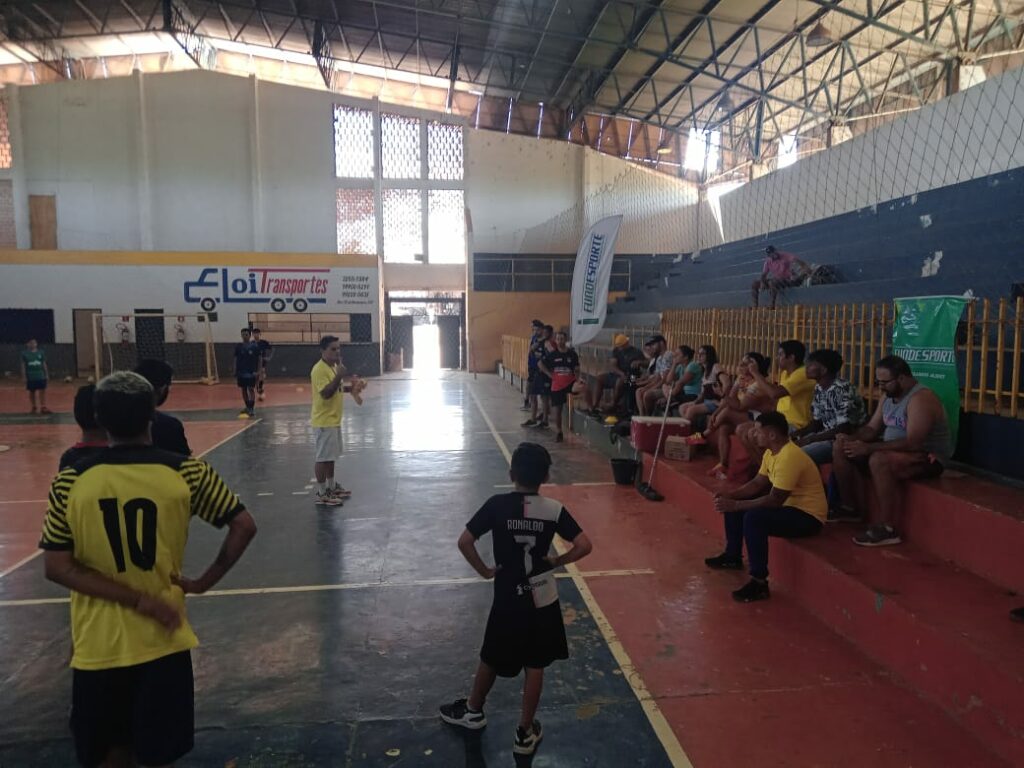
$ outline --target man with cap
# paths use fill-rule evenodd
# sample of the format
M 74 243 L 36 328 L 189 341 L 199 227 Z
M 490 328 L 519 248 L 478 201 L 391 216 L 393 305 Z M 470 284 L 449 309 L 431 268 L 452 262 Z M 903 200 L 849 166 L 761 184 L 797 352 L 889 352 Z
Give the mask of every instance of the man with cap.
M 612 390 L 612 401 L 606 412 L 614 413 L 617 409 L 625 391 L 631 375 L 637 373 L 645 358 L 642 352 L 630 344 L 630 339 L 620 332 L 613 338 L 613 349 L 607 360 L 607 371 L 597 376 L 590 376 L 584 394 L 587 410 L 592 417 L 599 418 L 603 415 L 600 406 L 605 390 Z
M 673 366 L 673 354 L 667 347 L 667 342 L 664 336 L 659 333 L 650 338 L 645 346 L 649 347 L 655 361 L 653 372 L 636 392 L 636 400 L 639 416 L 647 416 L 653 408 L 658 398 L 662 396 L 661 388 Z
M 790 253 L 777 250 L 775 246 L 770 245 L 765 248 L 766 257 L 763 264 L 761 276 L 752 284 L 752 301 L 755 308 L 759 306 L 759 295 L 762 290 L 768 290 L 771 295 L 771 309 L 775 308 L 779 292 L 784 288 L 799 286 L 812 270 L 808 264 Z

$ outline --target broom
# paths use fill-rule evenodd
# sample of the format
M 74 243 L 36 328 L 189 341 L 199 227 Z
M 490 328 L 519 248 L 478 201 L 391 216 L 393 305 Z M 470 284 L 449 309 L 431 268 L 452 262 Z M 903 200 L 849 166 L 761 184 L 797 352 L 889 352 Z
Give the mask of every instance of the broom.
M 669 401 L 666 405 L 656 444 L 656 449 L 653 456 L 652 465 L 647 482 L 641 482 L 637 487 L 638 492 L 645 498 L 650 501 L 659 502 L 664 500 L 664 496 L 655 489 L 652 484 L 660 449 L 669 411 Z

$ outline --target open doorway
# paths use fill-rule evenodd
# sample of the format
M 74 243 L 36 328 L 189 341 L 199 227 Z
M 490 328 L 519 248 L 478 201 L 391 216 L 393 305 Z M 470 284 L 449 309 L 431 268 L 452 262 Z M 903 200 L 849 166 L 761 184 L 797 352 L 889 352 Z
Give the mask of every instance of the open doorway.
M 424 372 L 465 368 L 465 301 L 462 292 L 392 291 L 386 294 L 386 343 L 391 370 L 403 369 Z

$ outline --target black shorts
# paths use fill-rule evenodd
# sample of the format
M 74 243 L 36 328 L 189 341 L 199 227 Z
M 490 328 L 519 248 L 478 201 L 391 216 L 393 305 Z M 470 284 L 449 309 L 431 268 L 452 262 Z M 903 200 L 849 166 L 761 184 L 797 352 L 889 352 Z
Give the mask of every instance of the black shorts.
M 550 394 L 551 379 L 544 374 L 538 371 L 530 382 L 529 391 L 529 395 L 541 395 L 545 396 Z
M 137 764 L 149 766 L 167 765 L 178 760 L 193 748 L 194 717 L 193 675 L 190 652 L 182 651 L 140 665 L 102 670 L 73 670 L 72 712 L 70 722 L 77 758 L 87 768 L 100 765 L 113 747 L 123 746 L 130 748 Z
M 500 677 L 516 677 L 524 667 L 539 669 L 549 666 L 553 661 L 568 659 L 568 649 L 560 605 L 558 601 L 541 609 L 533 607 L 532 599 L 528 597 L 515 601 L 516 605 L 507 607 L 492 606 L 480 655 L 481 660 L 493 668 Z
M 32 379 L 26 381 L 26 388 L 28 392 L 47 390 L 48 381 L 47 379 L 31 380 Z
M 567 387 L 557 391 L 551 391 L 550 398 L 551 406 L 560 407 L 566 404 L 568 396 L 571 392 L 571 387 Z
M 254 372 L 253 374 L 236 375 L 236 382 L 239 387 L 244 389 L 256 386 L 257 376 Z

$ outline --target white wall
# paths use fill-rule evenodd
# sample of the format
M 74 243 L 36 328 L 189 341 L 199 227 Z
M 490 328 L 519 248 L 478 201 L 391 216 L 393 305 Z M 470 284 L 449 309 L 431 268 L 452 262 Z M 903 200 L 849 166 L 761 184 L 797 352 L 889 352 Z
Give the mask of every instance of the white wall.
M 520 251 L 562 253 L 576 250 L 578 237 L 567 246 L 564 238 L 553 237 L 535 241 L 522 248 L 528 230 L 564 212 L 570 212 L 570 218 L 578 218 L 579 213 L 574 211 L 581 199 L 583 168 L 583 147 L 565 142 L 502 134 L 490 131 L 468 129 L 466 136 L 466 200 L 472 219 L 474 252 L 516 252 Z

